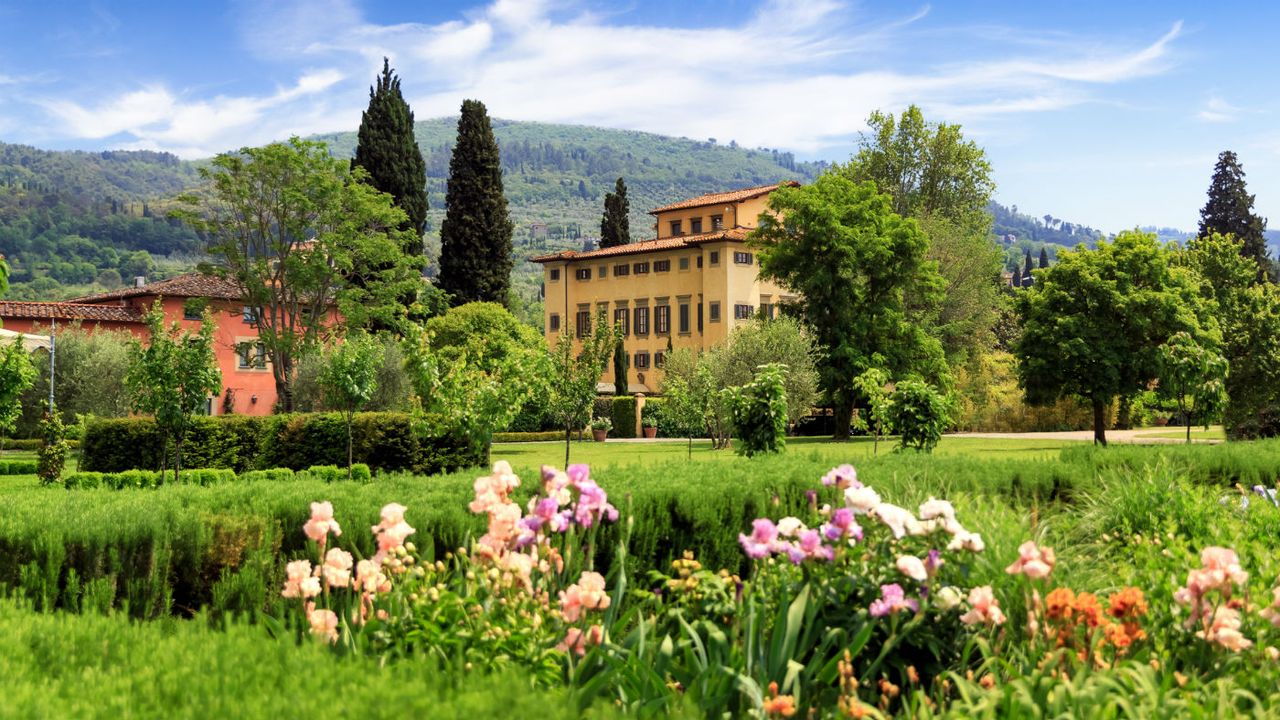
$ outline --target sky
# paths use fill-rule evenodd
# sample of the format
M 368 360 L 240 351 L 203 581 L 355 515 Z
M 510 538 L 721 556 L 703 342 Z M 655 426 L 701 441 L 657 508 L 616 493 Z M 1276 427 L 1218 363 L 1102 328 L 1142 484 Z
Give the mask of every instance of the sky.
M 834 0 L 495 0 L 490 2 L 325 0 L 200 2 L 0 0 L 0 140 L 53 149 L 158 149 L 191 159 L 298 135 L 355 129 L 384 56 L 399 71 L 404 94 L 419 119 L 455 115 L 464 97 L 481 99 L 494 117 L 605 126 L 794 151 L 800 159 L 848 160 L 873 109 L 896 113 L 914 102 L 929 120 L 956 123 L 989 153 L 1000 201 L 1037 216 L 1048 215 L 1112 232 L 1142 224 L 1194 230 L 1217 155 L 1228 148 L 1240 156 L 1259 213 L 1280 220 L 1280 97 L 1274 38 L 1280 3 L 1172 1 L 1158 2 L 858 2 Z

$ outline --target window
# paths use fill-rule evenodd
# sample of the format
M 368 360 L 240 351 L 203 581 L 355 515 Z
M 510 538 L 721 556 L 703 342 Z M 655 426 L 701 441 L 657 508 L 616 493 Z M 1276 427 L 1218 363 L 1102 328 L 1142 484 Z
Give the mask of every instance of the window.
M 647 335 L 649 332 L 649 308 L 644 306 L 635 308 L 634 319 L 634 331 L 637 336 Z
M 607 278 L 608 274 L 608 266 L 604 265 L 600 265 L 598 269 L 597 275 L 599 279 L 603 279 Z
M 703 333 L 703 304 L 700 302 L 697 307 L 697 329 L 699 333 Z
M 645 274 L 649 273 L 649 262 L 639 262 L 634 264 L 633 269 L 634 273 L 638 275 L 641 274 Z
M 689 257 L 680 257 L 679 260 L 679 270 L 684 271 L 689 270 Z
M 265 345 L 261 342 L 246 341 L 237 344 L 238 364 L 239 369 L 260 369 L 266 367 L 266 358 Z
M 582 281 L 591 280 L 592 272 L 590 268 L 580 268 L 576 270 L 576 279 Z
M 690 307 L 688 303 L 681 303 L 679 306 L 679 313 L 678 317 L 679 321 L 679 333 L 688 335 L 690 332 Z
M 655 273 L 660 272 L 670 272 L 670 260 L 659 260 L 653 262 L 653 270 Z
M 556 268 L 549 271 L 550 281 L 554 282 L 559 281 L 560 277 L 560 269 Z
M 734 309 L 734 315 L 735 319 L 750 319 L 753 312 L 753 306 L 746 304 L 735 304 Z
M 693 234 L 698 234 L 702 232 L 702 218 L 695 218 L 690 220 L 690 232 Z
M 703 267 L 703 257 L 699 254 L 696 259 L 696 267 L 700 269 Z
M 682 220 L 674 220 L 670 222 L 670 235 L 682 235 Z
M 649 367 L 650 359 L 649 353 L 646 351 L 639 351 L 634 354 L 634 366 L 638 369 L 646 369 Z
M 630 274 L 630 266 L 627 264 L 620 264 L 614 266 L 614 276 L 617 277 L 622 276 L 626 276 Z
M 760 313 L 762 317 L 771 320 L 775 318 L 775 305 L 764 302 L 763 301 L 760 306 Z
M 714 266 L 719 264 L 720 260 L 719 258 L 720 254 L 719 251 L 710 251 L 710 264 Z
M 653 360 L 655 368 L 661 369 L 665 367 L 665 352 L 661 351 L 654 352 Z
M 711 227 L 713 231 L 718 231 L 723 229 L 723 215 L 712 215 L 711 218 Z
M 549 330 L 554 333 L 560 331 L 560 316 L 556 313 L 552 313 L 549 318 Z
M 734 254 L 734 260 L 735 264 L 751 265 L 753 261 L 752 253 L 747 252 L 735 251 Z
M 710 322 L 720 322 L 720 304 L 718 301 L 710 302 L 709 311 L 709 318 Z
M 248 306 L 244 306 L 242 317 L 244 323 L 247 324 L 252 325 L 256 323 L 256 317 L 253 308 Z
M 659 305 L 655 307 L 655 333 L 659 335 L 665 335 L 670 333 L 670 309 L 669 305 Z
M 195 303 L 187 302 L 189 303 L 184 304 L 183 319 L 186 320 L 201 320 L 202 314 L 204 308 Z
M 614 314 L 614 324 L 621 332 L 624 337 L 628 335 L 629 310 L 625 307 L 615 309 Z
M 576 334 L 580 337 L 588 337 L 591 333 L 591 319 L 589 310 L 581 309 L 576 314 Z

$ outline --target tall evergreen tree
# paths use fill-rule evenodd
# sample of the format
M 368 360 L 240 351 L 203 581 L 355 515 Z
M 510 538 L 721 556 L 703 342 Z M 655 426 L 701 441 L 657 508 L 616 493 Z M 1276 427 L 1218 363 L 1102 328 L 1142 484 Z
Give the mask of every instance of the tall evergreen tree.
M 1049 267 L 1049 261 L 1047 252 L 1047 248 L 1042 247 L 1040 253 L 1038 267 L 1039 269 L 1043 269 Z
M 616 180 L 615 191 L 611 193 L 606 193 L 604 201 L 604 211 L 601 224 L 600 248 L 607 248 L 630 243 L 629 220 L 629 202 L 627 198 L 627 189 L 622 177 Z
M 1208 192 L 1208 200 L 1202 209 L 1198 237 L 1207 237 L 1213 233 L 1230 234 L 1242 242 L 1242 254 L 1254 260 L 1259 265 L 1258 278 L 1265 277 L 1270 264 L 1264 236 L 1266 220 L 1253 213 L 1254 196 L 1247 192 L 1244 172 L 1234 152 L 1224 150 L 1219 156 Z
M 615 396 L 620 396 L 627 395 L 629 390 L 627 377 L 628 359 L 628 355 L 625 349 L 623 337 L 620 330 L 617 335 L 613 358 L 613 366 L 615 381 Z
M 1032 265 L 1033 261 L 1029 249 L 1025 254 L 1025 262 L 1021 277 L 1021 287 L 1029 287 L 1033 284 Z
M 369 175 L 368 184 L 391 195 L 396 205 L 406 212 L 408 218 L 403 229 L 411 229 L 416 237 L 415 246 L 404 248 L 406 255 L 423 255 L 421 236 L 424 230 L 428 206 L 426 187 L 426 165 L 414 135 L 414 115 L 400 93 L 400 79 L 389 66 L 389 60 L 385 58 L 382 73 L 371 88 L 369 105 L 362 115 L 352 165 L 364 168 Z
M 439 287 L 451 294 L 454 305 L 482 301 L 506 304 L 508 297 L 512 264 L 512 225 L 503 188 L 499 151 L 484 104 L 475 100 L 464 100 L 458 125 L 458 134 L 451 160 L 446 196 L 446 214 L 441 226 L 441 250 Z

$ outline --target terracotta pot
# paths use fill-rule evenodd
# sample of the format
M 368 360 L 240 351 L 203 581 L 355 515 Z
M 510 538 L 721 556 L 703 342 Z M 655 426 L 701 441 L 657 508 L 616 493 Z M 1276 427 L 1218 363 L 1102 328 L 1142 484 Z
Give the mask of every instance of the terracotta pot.
M 607 439 L 608 432 L 607 430 L 592 430 L 594 442 L 603 442 Z
M 657 427 L 642 427 L 645 439 L 652 439 L 656 438 L 657 431 Z

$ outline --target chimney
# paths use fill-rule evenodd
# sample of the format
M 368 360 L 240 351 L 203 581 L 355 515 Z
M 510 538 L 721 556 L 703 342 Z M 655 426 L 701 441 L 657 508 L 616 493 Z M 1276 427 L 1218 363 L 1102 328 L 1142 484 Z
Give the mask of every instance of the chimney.
M 146 276 L 139 275 L 134 277 L 135 288 L 140 288 L 146 286 Z

